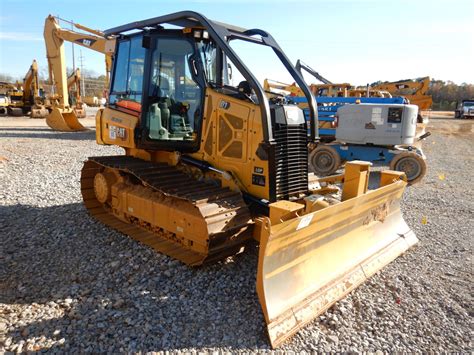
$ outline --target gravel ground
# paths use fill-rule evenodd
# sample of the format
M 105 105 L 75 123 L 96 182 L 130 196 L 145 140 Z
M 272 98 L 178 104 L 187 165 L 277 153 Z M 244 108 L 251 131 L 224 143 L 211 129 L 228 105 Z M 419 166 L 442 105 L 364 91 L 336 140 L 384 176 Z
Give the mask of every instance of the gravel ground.
M 81 204 L 79 177 L 82 162 L 89 156 L 121 153 L 120 148 L 96 146 L 93 131 L 82 133 L 58 133 L 36 123 L 37 127 L 17 126 L 20 121 L 8 118 L 0 118 L 0 227 L 1 233 L 0 352 L 50 350 L 74 352 L 176 351 L 269 351 L 263 318 L 255 290 L 255 272 L 257 264 L 257 246 L 231 260 L 207 267 L 192 269 L 153 251 L 94 221 Z M 402 206 L 405 218 L 420 240 L 419 245 L 392 263 L 282 346 L 285 351 L 452 351 L 472 352 L 472 241 L 474 226 L 474 192 L 471 175 L 474 170 L 472 121 L 432 120 L 430 129 L 434 135 L 424 144 L 430 170 L 422 183 L 407 189 Z

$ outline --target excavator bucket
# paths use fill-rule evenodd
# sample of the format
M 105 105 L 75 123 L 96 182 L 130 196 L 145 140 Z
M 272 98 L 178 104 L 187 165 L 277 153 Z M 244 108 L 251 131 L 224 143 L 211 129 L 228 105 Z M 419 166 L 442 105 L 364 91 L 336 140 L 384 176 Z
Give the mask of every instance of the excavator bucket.
M 79 121 L 73 110 L 69 109 L 60 109 L 55 107 L 46 118 L 46 121 L 49 127 L 57 131 L 66 131 L 64 132 L 73 131 L 80 131 L 87 130 Z
M 276 347 L 359 285 L 398 256 L 417 243 L 417 239 L 404 220 L 400 210 L 400 200 L 407 182 L 396 178 L 397 172 L 388 171 L 382 174 L 381 187 L 361 194 L 317 211 L 271 226 L 270 219 L 265 219 L 260 241 L 259 260 L 257 278 L 257 291 L 267 324 L 268 332 L 272 346 Z

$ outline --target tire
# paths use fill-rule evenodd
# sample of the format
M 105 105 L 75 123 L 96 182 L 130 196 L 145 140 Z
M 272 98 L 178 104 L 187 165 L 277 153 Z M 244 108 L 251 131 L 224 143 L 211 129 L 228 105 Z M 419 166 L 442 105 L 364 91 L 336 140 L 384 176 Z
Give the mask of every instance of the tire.
M 407 177 L 407 181 L 409 185 L 412 185 L 419 182 L 425 175 L 427 170 L 427 166 L 425 160 L 420 156 L 415 153 L 411 152 L 406 152 L 398 154 L 394 157 L 390 163 L 390 170 L 400 171 L 405 173 Z
M 333 174 L 341 165 L 341 159 L 339 155 L 335 149 L 329 146 L 320 145 L 310 153 L 309 158 L 310 170 L 319 176 L 325 176 Z
M 23 115 L 23 112 L 21 108 L 15 107 L 9 107 L 8 110 L 8 116 L 19 117 Z
M 454 118 L 456 119 L 460 119 L 461 117 L 461 112 L 459 110 L 455 110 L 455 113 Z

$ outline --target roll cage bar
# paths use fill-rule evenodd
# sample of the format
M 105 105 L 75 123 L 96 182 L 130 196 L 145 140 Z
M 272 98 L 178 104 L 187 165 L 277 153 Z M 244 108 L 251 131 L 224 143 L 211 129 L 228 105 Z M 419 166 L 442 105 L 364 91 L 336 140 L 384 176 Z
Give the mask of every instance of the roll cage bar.
M 163 24 L 167 24 L 182 27 L 204 27 L 208 32 L 210 36 L 227 56 L 254 89 L 260 106 L 262 110 L 262 122 L 264 130 L 264 142 L 272 145 L 274 142 L 271 121 L 270 108 L 264 90 L 258 81 L 230 46 L 229 41 L 233 39 L 238 39 L 264 45 L 271 47 L 280 60 L 302 90 L 307 100 L 311 119 L 311 140 L 314 141 L 318 136 L 318 122 L 316 101 L 310 90 L 306 84 L 301 74 L 296 70 L 275 40 L 269 33 L 259 29 L 251 29 L 247 30 L 239 27 L 219 22 L 209 20 L 203 15 L 193 11 L 184 11 L 135 22 L 112 28 L 104 31 L 105 36 L 117 36 L 126 32 L 136 30 L 151 30 L 159 28 Z

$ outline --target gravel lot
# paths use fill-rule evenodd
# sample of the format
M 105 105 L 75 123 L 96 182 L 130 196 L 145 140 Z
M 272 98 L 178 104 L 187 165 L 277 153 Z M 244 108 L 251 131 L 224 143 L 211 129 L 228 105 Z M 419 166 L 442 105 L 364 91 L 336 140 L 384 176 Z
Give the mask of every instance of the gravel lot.
M 123 235 L 99 224 L 90 217 L 81 203 L 79 178 L 82 162 L 89 156 L 121 153 L 121 149 L 96 145 L 93 131 L 82 133 L 60 133 L 49 130 L 41 120 L 0 118 L 0 203 L 1 259 L 0 276 L 0 352 L 50 350 L 74 352 L 178 351 L 270 351 L 263 319 L 255 289 L 255 272 L 257 264 L 257 246 L 252 246 L 246 253 L 231 260 L 207 267 L 192 269 L 140 245 Z M 407 189 L 402 206 L 405 218 L 420 240 L 420 244 L 391 264 L 299 333 L 281 348 L 286 351 L 450 351 L 472 352 L 472 243 L 474 226 L 473 145 L 473 121 L 431 120 L 430 127 L 433 134 L 424 145 L 430 169 L 423 182 Z

